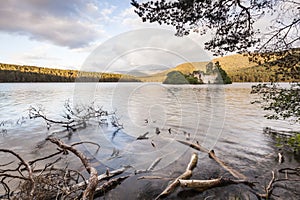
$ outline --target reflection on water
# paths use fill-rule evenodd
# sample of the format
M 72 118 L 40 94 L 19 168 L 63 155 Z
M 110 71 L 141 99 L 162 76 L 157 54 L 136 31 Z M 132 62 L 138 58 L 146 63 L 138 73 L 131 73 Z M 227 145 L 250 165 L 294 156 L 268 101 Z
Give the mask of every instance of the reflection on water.
M 69 142 L 73 140 L 91 140 L 101 144 L 101 151 L 95 155 L 91 146 L 85 146 L 86 153 L 90 152 L 100 163 L 112 168 L 117 168 L 123 165 L 131 165 L 138 169 L 145 169 L 158 157 L 163 157 L 157 168 L 163 170 L 171 165 L 174 170 L 183 170 L 192 150 L 174 140 L 177 139 L 198 141 L 202 145 L 209 149 L 214 149 L 220 157 L 226 158 L 227 163 L 237 168 L 247 175 L 252 176 L 262 176 L 277 164 L 267 156 L 274 152 L 272 140 L 262 133 L 263 127 L 268 126 L 281 129 L 300 129 L 295 125 L 291 126 L 288 122 L 265 120 L 263 111 L 256 105 L 250 104 L 252 97 L 250 93 L 251 84 L 213 85 L 182 86 L 164 85 L 156 83 L 60 83 L 14 83 L 14 84 L 0 84 L 0 97 L 1 121 L 7 120 L 16 121 L 22 116 L 26 116 L 30 105 L 42 105 L 49 117 L 59 118 L 63 113 L 63 107 L 65 100 L 69 99 L 75 103 L 84 103 L 93 102 L 107 110 L 116 112 L 125 128 L 117 132 L 111 127 L 90 127 L 77 133 Z M 47 130 L 44 121 L 37 120 L 27 120 L 21 125 L 7 125 L 8 131 L 7 135 L 0 137 L 0 147 L 13 149 L 28 157 L 35 157 L 37 154 L 28 154 L 36 144 L 45 138 L 51 131 Z M 203 178 L 211 178 L 208 174 L 221 175 L 226 172 L 222 171 L 205 155 L 199 154 L 201 172 L 195 174 Z M 121 156 L 114 159 L 109 159 L 113 148 L 118 149 Z M 137 141 L 135 138 L 149 131 L 149 140 Z M 123 193 L 129 189 L 122 186 L 116 191 Z M 133 199 L 139 197 L 136 191 L 131 194 Z M 166 174 L 179 172 L 167 170 Z M 158 127 L 160 134 L 155 134 Z M 150 144 L 155 143 L 155 148 Z M 100 167 L 100 171 L 106 168 Z M 289 161 L 295 163 L 294 159 Z M 128 184 L 133 180 L 129 179 Z

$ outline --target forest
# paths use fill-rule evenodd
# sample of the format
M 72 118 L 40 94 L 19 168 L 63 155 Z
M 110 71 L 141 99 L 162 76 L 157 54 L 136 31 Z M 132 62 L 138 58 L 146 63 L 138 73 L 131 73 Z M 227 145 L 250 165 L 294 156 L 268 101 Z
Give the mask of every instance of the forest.
M 30 66 L 21 65 L 7 64 L 0 63 L 0 82 L 120 82 L 141 82 L 134 77 L 129 75 L 108 73 L 90 72 L 81 71 L 75 70 L 69 70 L 49 68 Z

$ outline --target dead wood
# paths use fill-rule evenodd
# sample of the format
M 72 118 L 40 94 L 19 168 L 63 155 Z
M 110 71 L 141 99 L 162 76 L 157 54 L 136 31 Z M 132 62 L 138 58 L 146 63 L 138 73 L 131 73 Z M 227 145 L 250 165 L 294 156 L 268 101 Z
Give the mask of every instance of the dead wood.
M 212 149 L 209 153 L 210 158 L 214 159 L 215 161 L 227 171 L 233 175 L 234 177 L 242 180 L 246 180 L 247 178 L 246 176 L 235 170 L 230 167 L 221 160 L 216 156 L 213 150 Z
M 294 131 L 281 130 L 277 130 L 269 127 L 265 127 L 263 130 L 263 131 L 265 134 L 277 136 L 282 137 L 289 137 L 287 138 L 295 136 L 298 132 Z
M 74 146 L 82 144 L 92 144 L 96 146 L 97 146 L 97 148 L 96 152 L 98 152 L 100 148 L 100 145 L 97 143 L 89 141 L 79 141 L 81 142 L 72 143 L 71 146 Z
M 196 167 L 198 160 L 198 155 L 195 153 L 192 154 L 191 159 L 187 167 L 185 172 L 178 177 L 170 184 L 167 187 L 163 192 L 156 197 L 156 199 L 160 199 L 165 197 L 172 193 L 180 184 L 179 180 L 182 179 L 182 180 L 189 179 L 192 175 L 192 170 Z
M 278 163 L 280 164 L 284 162 L 284 158 L 282 153 L 279 152 L 278 155 Z
M 224 162 L 218 158 L 215 154 L 213 150 L 210 151 L 203 147 L 198 144 L 196 144 L 186 141 L 180 140 L 176 140 L 179 142 L 188 146 L 192 147 L 192 148 L 205 153 L 208 153 L 209 157 L 213 159 L 223 168 L 231 174 L 236 178 L 242 180 L 246 180 L 247 178 L 246 176 L 235 170 L 230 167 Z
M 119 128 L 123 128 L 123 125 L 119 123 L 118 119 L 115 115 L 115 113 L 109 113 L 101 108 L 99 108 L 92 103 L 89 105 L 81 105 L 71 106 L 71 102 L 67 99 L 64 106 L 64 114 L 62 119 L 58 120 L 50 118 L 44 113 L 44 109 L 40 106 L 35 107 L 31 106 L 29 109 L 29 119 L 41 118 L 45 121 L 47 125 L 47 129 L 50 129 L 52 125 L 56 124 L 62 127 L 67 128 L 62 132 L 69 131 L 75 131 L 79 129 L 86 128 L 88 123 L 88 122 L 95 121 L 100 125 L 107 124 L 110 115 L 110 121 L 113 126 Z
M 300 167 L 296 167 L 298 168 L 282 168 L 278 170 L 279 173 L 292 174 L 294 174 L 300 176 Z
M 21 162 L 16 169 L 9 171 L 15 171 L 20 173 L 21 177 L 24 177 L 28 182 L 28 195 L 29 199 L 33 199 L 33 196 L 35 188 L 35 182 L 33 178 L 33 174 L 32 169 L 29 163 L 24 160 L 20 155 L 15 152 L 11 150 L 5 149 L 0 149 L 0 152 L 8 153 L 11 154 L 17 158 Z M 3 177 L 20 178 L 17 176 L 13 177 L 13 175 L 9 174 L 4 174 L 9 170 L 2 170 L 0 176 Z M 22 174 L 20 170 L 23 165 L 26 169 L 28 174 L 26 178 L 26 176 Z M 3 182 L 3 179 L 2 180 Z
M 95 193 L 95 197 L 99 197 L 102 196 L 108 192 L 113 189 L 118 185 L 120 184 L 129 177 L 130 177 L 130 175 L 126 175 L 128 176 L 125 176 L 109 180 L 109 181 L 103 184 L 99 187 L 96 188 Z
M 265 188 L 265 193 L 261 194 L 255 194 L 261 198 L 268 199 L 270 198 L 274 189 L 274 184 L 278 182 L 299 182 L 300 180 L 300 179 L 292 179 L 286 178 L 280 179 L 275 176 L 275 172 L 273 170 L 272 173 L 272 177 L 270 181 L 266 187 Z
M 114 170 L 109 172 L 108 174 L 106 173 L 99 175 L 97 178 L 99 182 L 105 180 L 107 180 L 113 177 L 123 173 L 126 169 L 124 168 L 119 168 L 121 169 Z M 71 188 L 72 190 L 81 188 L 85 186 L 89 183 L 89 180 L 85 180 L 87 181 L 84 181 L 72 186 Z
M 148 132 L 145 133 L 145 134 L 138 136 L 136 140 L 141 140 L 148 139 L 150 138 L 146 136 L 150 133 Z
M 98 174 L 96 169 L 90 165 L 89 161 L 88 160 L 83 153 L 82 153 L 73 147 L 64 143 L 60 140 L 59 139 L 50 137 L 46 139 L 48 140 L 55 144 L 59 147 L 64 150 L 67 150 L 71 152 L 77 156 L 81 161 L 87 171 L 90 175 L 89 181 L 87 186 L 84 192 L 83 191 L 83 195 L 82 199 L 93 199 L 94 195 L 94 193 L 98 184 Z
M 208 180 L 183 180 L 179 179 L 180 185 L 181 187 L 186 188 L 191 188 L 196 190 L 200 192 L 207 190 L 211 188 L 222 186 L 225 186 L 231 184 L 245 184 L 252 187 L 254 184 L 250 182 L 242 180 L 236 180 L 226 179 L 221 177 L 221 178 L 214 179 Z
M 174 178 L 167 178 L 159 176 L 140 176 L 142 177 L 138 177 L 137 180 L 150 179 L 156 179 L 167 180 L 171 180 Z
M 143 170 L 135 170 L 134 174 L 135 173 L 136 174 L 145 173 L 153 171 L 156 166 L 157 166 L 160 161 L 161 161 L 162 157 L 160 157 L 156 159 L 148 168 L 149 169 Z
M 209 153 L 209 150 L 204 147 L 203 147 L 198 144 L 194 144 L 194 143 L 181 140 L 175 140 L 177 141 L 188 146 L 192 147 L 192 148 L 205 153 Z

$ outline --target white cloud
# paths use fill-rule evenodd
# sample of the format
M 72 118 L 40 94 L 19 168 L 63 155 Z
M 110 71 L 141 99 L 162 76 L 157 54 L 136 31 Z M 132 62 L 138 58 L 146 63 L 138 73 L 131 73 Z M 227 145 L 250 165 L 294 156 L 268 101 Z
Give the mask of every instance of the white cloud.
M 21 62 L 30 63 L 34 62 L 38 60 L 58 60 L 58 58 L 53 57 L 49 56 L 48 51 L 50 47 L 49 45 L 45 45 L 41 46 L 38 46 L 28 51 L 21 53 L 23 54 L 18 54 L 14 56 L 14 59 L 17 61 Z
M 99 46 L 88 58 L 84 64 L 82 70 L 87 71 L 106 71 L 110 72 L 123 71 L 129 71 L 136 70 L 139 68 L 144 68 L 147 66 L 158 71 L 157 67 L 162 69 L 174 67 L 179 64 L 185 62 L 206 61 L 210 59 L 201 46 L 192 40 L 186 37 L 178 37 L 174 36 L 174 32 L 164 29 L 146 28 L 148 29 L 139 29 L 124 33 L 110 39 Z
M 42 0 L 44 1 L 33 0 L 23 1 L 13 0 L 1 2 L 0 15 L 0 31 L 13 34 L 27 35 L 31 40 L 47 41 L 59 46 L 64 46 L 73 49 L 87 46 L 106 35 L 104 27 L 104 23 L 111 18 L 108 16 L 111 15 L 114 9 L 114 6 L 104 6 L 100 8 L 93 0 L 84 1 L 82 0 L 67 0 L 63 1 L 57 0 Z

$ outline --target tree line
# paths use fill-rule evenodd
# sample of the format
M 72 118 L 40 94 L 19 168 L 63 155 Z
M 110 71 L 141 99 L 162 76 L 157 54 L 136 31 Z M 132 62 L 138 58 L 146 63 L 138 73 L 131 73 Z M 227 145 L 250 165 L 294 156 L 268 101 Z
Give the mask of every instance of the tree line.
M 129 75 L 108 73 L 94 72 L 89 72 L 74 70 L 67 70 L 61 69 L 47 68 L 32 66 L 18 65 L 10 64 L 6 64 L 0 63 L 0 82 L 119 82 L 117 81 L 125 82 L 141 82 L 134 77 Z

